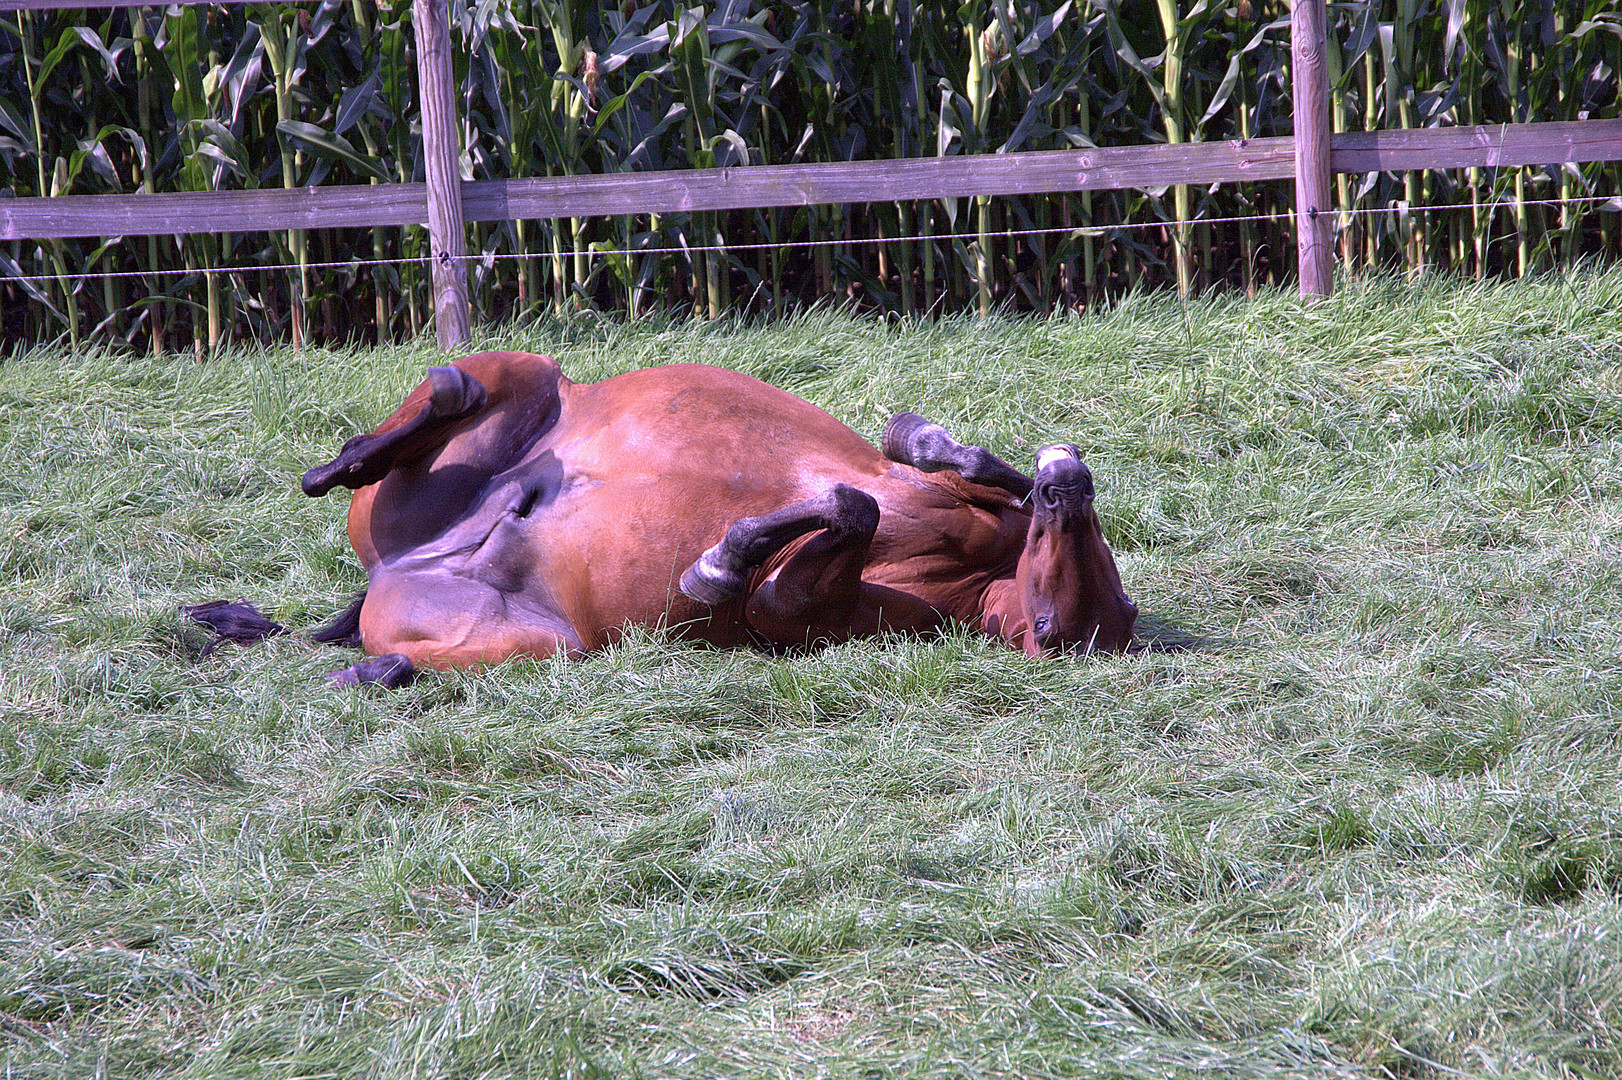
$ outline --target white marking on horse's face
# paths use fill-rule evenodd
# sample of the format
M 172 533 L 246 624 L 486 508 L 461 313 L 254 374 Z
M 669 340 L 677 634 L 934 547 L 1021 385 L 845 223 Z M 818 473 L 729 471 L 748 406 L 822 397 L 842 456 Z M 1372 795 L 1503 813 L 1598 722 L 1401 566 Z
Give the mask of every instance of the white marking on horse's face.
M 1076 459 L 1077 455 L 1070 446 L 1063 444 L 1057 444 L 1046 447 L 1039 451 L 1036 460 L 1036 468 L 1038 472 L 1053 462 L 1063 458 Z

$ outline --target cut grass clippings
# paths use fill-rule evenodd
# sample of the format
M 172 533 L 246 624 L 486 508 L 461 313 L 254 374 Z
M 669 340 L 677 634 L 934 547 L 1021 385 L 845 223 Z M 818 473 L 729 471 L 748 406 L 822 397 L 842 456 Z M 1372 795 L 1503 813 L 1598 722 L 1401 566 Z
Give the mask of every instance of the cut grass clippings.
M 304 637 L 363 585 L 338 498 L 306 500 L 296 477 L 385 415 L 438 357 L 430 347 L 145 358 L 40 349 L 0 363 L 0 1049 L 7 1076 L 384 1077 L 650 1076 L 1593 1077 L 1622 1074 L 1622 272 L 1589 270 L 1506 285 L 1372 279 L 1309 308 L 1283 293 L 1177 301 L 1140 295 L 1088 317 L 886 324 L 825 310 L 764 326 L 585 320 L 487 331 L 482 346 L 551 352 L 577 380 L 696 358 L 759 375 L 819 403 L 873 439 L 892 410 L 916 409 L 1017 462 L 1058 438 L 1078 442 L 1101 481 L 1100 509 L 1152 649 L 1132 657 L 1034 662 L 963 632 L 777 656 L 701 649 L 641 630 L 596 656 L 426 676 L 402 692 L 332 691 L 321 676 L 355 658 Z M 294 633 L 215 651 L 177 606 L 242 596 Z

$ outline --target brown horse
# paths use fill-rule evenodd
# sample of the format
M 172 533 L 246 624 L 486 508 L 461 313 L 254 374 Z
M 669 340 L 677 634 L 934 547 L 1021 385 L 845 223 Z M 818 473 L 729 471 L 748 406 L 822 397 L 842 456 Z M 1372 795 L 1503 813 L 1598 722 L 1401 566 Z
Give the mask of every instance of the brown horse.
M 1093 506 L 1093 478 L 1072 445 L 1050 446 L 1037 453 L 1034 479 L 911 413 L 897 414 L 884 431 L 882 452 L 818 407 L 739 373 L 695 364 L 635 371 L 594 384 L 572 384 L 550 357 L 493 351 L 436 368 L 375 431 L 349 440 L 334 461 L 306 472 L 302 488 L 314 497 L 341 485 L 353 488 L 348 534 L 369 576 L 368 590 L 319 638 L 362 645 L 377 658 L 336 673 L 337 682 L 403 683 L 417 666 L 449 667 L 600 649 L 630 624 L 662 627 L 718 645 L 808 645 L 895 630 L 926 632 L 955 619 L 1029 654 L 1124 650 L 1131 642 L 1136 609 L 1126 595 Z

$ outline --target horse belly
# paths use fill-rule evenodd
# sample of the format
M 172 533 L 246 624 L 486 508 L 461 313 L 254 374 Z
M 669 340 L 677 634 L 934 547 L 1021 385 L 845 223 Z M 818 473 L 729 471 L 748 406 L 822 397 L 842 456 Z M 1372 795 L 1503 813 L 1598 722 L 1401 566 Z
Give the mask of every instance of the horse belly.
M 680 593 L 679 578 L 739 518 L 765 513 L 797 500 L 797 494 L 779 484 L 734 485 L 706 477 L 703 491 L 689 476 L 644 475 L 588 480 L 532 529 L 528 545 L 535 558 L 534 573 L 543 578 L 554 603 L 590 649 L 609 643 L 625 625 L 663 627 L 720 645 L 742 644 L 748 639 L 741 601 L 712 609 Z
M 751 378 L 718 369 L 682 365 L 630 373 L 601 383 L 571 387 L 557 431 L 543 444 L 566 464 L 569 491 L 537 531 L 534 548 L 545 551 L 555 594 L 583 638 L 604 640 L 625 623 L 672 626 L 684 634 L 726 645 L 747 639 L 741 602 L 712 610 L 679 592 L 680 575 L 741 518 L 766 514 L 823 493 L 839 482 L 869 488 L 887 466 L 874 446 L 815 406 Z

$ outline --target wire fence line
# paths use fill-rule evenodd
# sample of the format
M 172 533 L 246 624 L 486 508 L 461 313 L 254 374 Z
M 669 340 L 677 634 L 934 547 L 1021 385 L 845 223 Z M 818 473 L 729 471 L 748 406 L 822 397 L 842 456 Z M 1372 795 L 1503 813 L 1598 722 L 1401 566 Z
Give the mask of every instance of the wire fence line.
M 1304 27 L 1294 17 L 1321 0 L 1234 4 L 922 0 L 811 5 L 782 0 L 731 0 L 696 6 L 672 0 L 414 0 L 410 3 L 66 8 L 75 0 L 0 0 L 0 48 L 0 99 L 18 105 L 4 127 L 21 149 L 0 159 L 1 218 L 17 215 L 0 248 L 0 334 L 15 341 L 83 332 L 161 351 L 188 337 L 199 350 L 237 337 L 384 341 L 457 310 L 489 322 L 539 308 L 782 312 L 829 295 L 883 311 L 1000 308 L 1037 311 L 1090 305 L 1134 289 L 1308 284 L 1297 251 L 1322 263 L 1327 244 L 1290 234 L 1334 235 L 1340 264 L 1514 275 L 1592 254 L 1617 257 L 1619 222 L 1578 197 L 1622 189 L 1618 80 L 1622 47 L 1613 0 L 1554 5 L 1553 20 L 1497 19 L 1493 5 L 1337 0 Z M 1290 179 L 1308 176 L 1285 144 L 1308 145 L 1296 104 L 1307 99 L 1345 172 L 1290 216 Z M 432 173 L 428 130 L 449 131 L 450 173 L 476 187 L 436 200 L 470 215 L 445 229 L 404 190 Z M 1077 158 L 1070 175 L 1001 191 L 985 184 L 1030 180 L 1030 157 L 1050 151 Z M 471 265 L 472 293 L 446 298 L 430 269 Z M 633 178 L 686 172 L 734 175 L 674 181 L 647 203 Z M 1323 62 L 1327 101 L 1302 92 L 1295 76 Z M 436 72 L 449 104 L 430 107 L 423 74 Z M 357 209 L 330 193 L 376 182 Z M 134 191 L 197 197 L 129 206 Z M 747 184 L 753 200 L 805 195 L 803 202 L 726 202 Z M 263 199 L 234 201 L 214 192 L 240 183 Z
M 593 246 L 585 254 L 590 259 L 663 255 L 718 254 L 780 250 L 811 250 L 820 248 L 885 246 L 975 240 L 976 234 L 936 232 L 893 237 L 861 236 L 808 240 L 786 240 L 778 243 L 750 242 L 670 245 L 633 248 Z M 402 265 L 430 266 L 442 258 L 428 255 L 378 259 L 360 259 L 125 271 L 93 272 L 68 275 L 82 281 L 199 277 L 210 274 L 233 275 L 249 272 L 287 273 L 303 270 L 359 270 Z M 1504 197 L 1490 202 L 1408 205 L 1402 202 L 1380 207 L 1329 208 L 1318 213 L 1336 217 L 1367 217 L 1396 214 L 1473 210 L 1498 211 L 1526 208 L 1555 208 L 1574 205 L 1592 207 L 1611 212 L 1622 212 L 1622 195 L 1598 195 L 1558 199 L 1516 200 Z M 983 235 L 996 240 L 1060 236 L 1073 239 L 1090 238 L 1100 239 L 1121 231 L 1172 229 L 1175 225 L 1164 220 L 1097 225 L 995 230 Z M 579 254 L 573 250 L 555 251 L 474 253 L 455 257 L 456 261 L 469 265 L 530 260 L 573 260 Z M 1190 219 L 1188 226 L 1207 226 L 1256 224 L 1289 220 L 1295 215 L 1292 209 L 1273 213 Z M 60 280 L 60 274 L 0 275 L 0 284 L 7 280 L 37 284 Z

